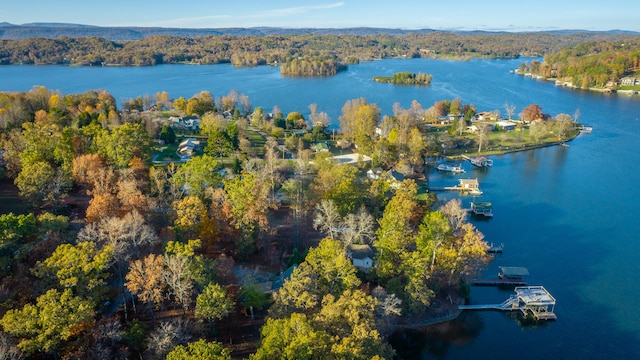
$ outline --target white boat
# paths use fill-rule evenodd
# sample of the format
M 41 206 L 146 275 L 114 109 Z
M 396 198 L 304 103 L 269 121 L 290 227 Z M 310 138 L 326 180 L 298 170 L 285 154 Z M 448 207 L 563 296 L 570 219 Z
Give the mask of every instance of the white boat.
M 592 127 L 590 126 L 583 126 L 581 130 L 582 133 L 591 133 L 592 131 Z
M 438 170 L 447 172 L 458 173 L 464 173 L 465 171 L 462 167 L 461 165 L 456 165 L 458 166 L 446 164 L 438 164 L 437 167 Z

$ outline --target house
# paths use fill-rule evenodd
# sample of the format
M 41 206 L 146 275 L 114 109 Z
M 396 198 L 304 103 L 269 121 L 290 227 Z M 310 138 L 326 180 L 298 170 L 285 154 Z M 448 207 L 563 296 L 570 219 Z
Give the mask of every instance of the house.
M 313 145 L 313 148 L 316 153 L 326 152 L 330 152 L 329 151 L 328 145 L 324 142 L 320 142 Z
M 200 141 L 193 138 L 188 138 L 180 143 L 178 147 L 177 153 L 183 158 L 189 158 L 194 155 L 195 152 L 201 150 L 202 146 Z
M 640 80 L 634 77 L 625 77 L 620 80 L 620 85 L 623 86 L 633 86 L 640 85 Z
M 517 125 L 513 122 L 509 121 L 499 121 L 495 124 L 498 129 L 502 129 L 504 131 L 511 131 L 515 130 L 516 126 Z
M 461 190 L 472 191 L 478 191 L 479 189 L 479 183 L 476 177 L 473 179 L 459 179 L 459 186 Z
M 374 168 L 376 169 L 369 169 L 366 174 L 368 179 L 376 180 L 379 179 L 383 172 L 382 169 L 378 168 Z
M 499 117 L 497 113 L 496 112 L 492 112 L 482 111 L 484 112 L 479 112 L 476 116 L 477 121 L 497 121 Z
M 374 253 L 372 248 L 368 245 L 350 244 L 347 249 L 347 255 L 351 260 L 355 267 L 363 270 L 367 270 L 373 267 L 373 261 Z
M 390 180 L 390 185 L 389 185 L 392 189 L 397 190 L 405 179 L 404 175 L 394 170 L 389 170 L 384 174 L 385 180 L 386 178 L 389 182 Z

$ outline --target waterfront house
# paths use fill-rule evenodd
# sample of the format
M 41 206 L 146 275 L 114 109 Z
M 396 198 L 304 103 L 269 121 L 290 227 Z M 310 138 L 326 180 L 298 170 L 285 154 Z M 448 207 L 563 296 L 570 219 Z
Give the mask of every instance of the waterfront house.
M 504 131 L 511 131 L 515 130 L 516 126 L 517 125 L 513 122 L 509 121 L 499 121 L 496 123 L 496 127 Z
M 625 77 L 620 80 L 620 85 L 623 86 L 633 86 L 640 85 L 640 80 L 634 77 Z

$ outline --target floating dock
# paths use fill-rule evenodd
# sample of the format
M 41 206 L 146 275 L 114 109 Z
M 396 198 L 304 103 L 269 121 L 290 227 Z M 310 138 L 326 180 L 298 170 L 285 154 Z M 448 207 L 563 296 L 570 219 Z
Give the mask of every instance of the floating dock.
M 510 298 L 499 304 L 462 305 L 458 307 L 461 310 L 488 310 L 511 311 L 520 311 L 525 318 L 531 316 L 536 320 L 556 320 L 557 318 L 554 311 L 556 300 L 543 286 L 528 286 L 524 287 L 515 287 L 515 295 L 510 296 Z
M 523 286 L 527 285 L 527 277 L 529 273 L 527 269 L 523 267 L 506 267 L 500 266 L 499 268 L 498 279 L 482 279 L 471 281 L 471 285 L 484 286 Z

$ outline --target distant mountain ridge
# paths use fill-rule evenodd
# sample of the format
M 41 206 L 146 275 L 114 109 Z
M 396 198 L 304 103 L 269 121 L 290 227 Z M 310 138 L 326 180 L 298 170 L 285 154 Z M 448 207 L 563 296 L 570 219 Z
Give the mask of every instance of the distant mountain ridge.
M 152 27 L 104 27 L 76 24 L 42 23 L 37 23 L 17 25 L 4 22 L 0 24 L 0 39 L 7 40 L 18 40 L 28 38 L 90 37 L 99 37 L 114 41 L 124 41 L 137 40 L 156 35 L 185 36 L 190 37 L 212 35 L 253 36 L 313 34 L 331 34 L 370 35 L 377 34 L 398 35 L 412 33 L 430 33 L 436 31 L 431 29 L 411 30 L 384 28 L 371 28 L 363 27 L 338 29 L 328 28 L 288 28 L 266 27 L 240 28 L 174 28 Z
M 137 40 L 156 35 L 185 36 L 190 37 L 212 35 L 252 36 L 285 35 L 317 34 L 332 35 L 379 35 L 425 34 L 440 31 L 462 34 L 476 34 L 507 33 L 507 31 L 489 31 L 477 30 L 473 31 L 424 29 L 412 30 L 388 28 L 359 27 L 349 28 L 290 28 L 268 27 L 236 28 L 174 28 L 152 27 L 106 27 L 78 24 L 54 23 L 32 23 L 19 25 L 2 22 L 0 26 L 0 40 L 16 40 L 28 38 L 90 37 L 99 37 L 114 41 L 126 41 Z M 639 35 L 639 32 L 616 30 L 598 32 L 582 30 L 556 30 L 552 31 L 536 31 L 543 33 L 569 34 L 586 32 Z

